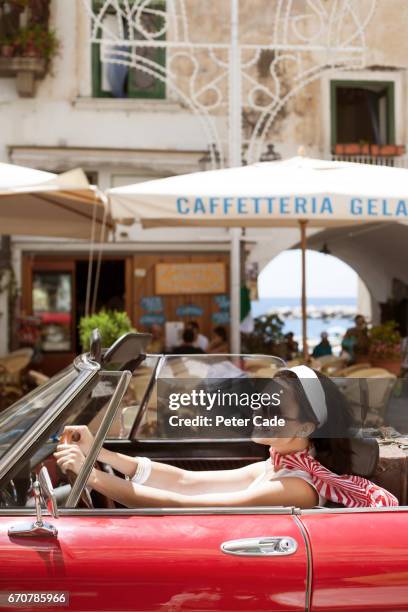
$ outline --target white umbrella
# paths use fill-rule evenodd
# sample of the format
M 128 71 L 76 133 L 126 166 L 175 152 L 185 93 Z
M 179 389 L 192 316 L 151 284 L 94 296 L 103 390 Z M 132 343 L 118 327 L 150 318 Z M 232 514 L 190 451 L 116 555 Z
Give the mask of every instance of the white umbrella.
M 122 221 L 139 221 L 144 227 L 167 226 L 177 226 L 272 227 L 301 225 L 302 272 L 303 345 L 306 356 L 306 299 L 305 268 L 306 226 L 322 227 L 379 221 L 408 221 L 408 170 L 391 167 L 319 160 L 302 157 L 296 157 L 285 161 L 258 163 L 250 166 L 202 172 L 156 180 L 112 189 L 108 191 L 113 218 Z M 232 321 L 236 333 L 240 321 Z
M 93 241 L 105 238 L 105 229 L 112 227 L 111 219 L 107 212 L 103 194 L 96 188 L 90 185 L 84 173 L 78 169 L 58 175 L 10 164 L 0 163 L 0 234 L 18 234 L 87 239 Z

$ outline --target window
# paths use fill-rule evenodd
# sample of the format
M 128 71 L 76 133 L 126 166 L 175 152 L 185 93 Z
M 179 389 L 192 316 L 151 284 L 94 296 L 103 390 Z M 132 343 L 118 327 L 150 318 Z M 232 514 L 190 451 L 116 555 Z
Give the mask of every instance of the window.
M 136 17 L 136 11 L 140 9 L 139 3 L 131 0 L 127 3 L 131 6 L 131 18 L 126 19 L 127 13 L 119 14 L 111 4 L 105 9 L 106 2 L 100 0 L 93 0 L 93 12 L 100 15 L 101 27 L 97 33 L 99 43 L 94 42 L 92 46 L 92 83 L 93 97 L 130 98 L 161 99 L 165 98 L 165 82 L 156 75 L 164 73 L 166 61 L 166 52 L 164 48 L 127 46 L 125 40 L 150 40 L 157 41 L 165 39 L 165 31 L 166 21 L 164 16 L 165 6 L 165 0 L 145 3 L 141 12 L 137 14 L 140 19 Z M 114 39 L 122 40 L 123 44 L 111 44 Z M 129 64 L 137 66 L 132 68 Z M 129 21 L 132 25 L 129 29 Z
M 69 272 L 56 272 L 49 271 L 45 272 L 34 272 L 33 277 L 32 299 L 33 309 L 33 315 L 37 317 L 41 320 L 41 349 L 46 352 L 55 351 L 68 351 L 72 350 L 71 330 L 72 326 L 72 274 Z
M 375 81 L 331 81 L 331 133 L 332 147 L 337 144 L 350 143 L 385 145 L 394 144 L 395 140 L 394 125 L 394 83 L 390 81 L 385 82 Z

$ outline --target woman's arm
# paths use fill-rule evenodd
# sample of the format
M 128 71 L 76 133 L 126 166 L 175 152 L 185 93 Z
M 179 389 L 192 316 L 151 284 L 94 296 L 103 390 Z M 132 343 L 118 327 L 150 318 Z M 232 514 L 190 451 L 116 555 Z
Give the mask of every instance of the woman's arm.
M 94 468 L 87 483 L 93 488 L 109 498 L 129 507 L 170 507 L 183 508 L 206 507 L 288 506 L 295 506 L 303 508 L 313 507 L 317 502 L 317 494 L 313 487 L 301 478 L 293 477 L 283 478 L 279 480 L 272 480 L 252 489 L 213 493 L 208 491 L 200 494 L 187 494 L 133 483 Z M 77 475 L 86 459 L 77 445 L 62 445 L 66 447 L 56 453 L 57 462 L 63 471 L 72 470 Z
M 150 475 L 144 485 L 161 489 L 171 490 L 189 495 L 207 492 L 230 491 L 243 490 L 266 468 L 264 462 L 257 462 L 241 468 L 226 470 L 200 471 L 191 471 L 158 462 L 152 461 Z M 129 457 L 125 455 L 102 449 L 99 456 L 100 461 L 107 463 L 120 472 L 130 477 L 136 473 L 138 457 Z
M 229 470 L 199 471 L 189 471 L 158 462 L 152 462 L 152 468 L 150 476 L 144 484 L 151 487 L 168 490 L 188 495 L 194 495 L 204 493 L 210 493 L 243 490 L 265 469 L 265 463 L 260 461 L 241 468 Z M 125 455 L 102 449 L 98 458 L 102 462 L 107 463 L 120 472 L 130 477 L 135 474 L 138 463 L 138 457 L 129 457 Z M 58 459 L 68 452 L 72 448 L 78 448 L 86 455 L 93 440 L 88 428 L 80 426 L 76 427 L 72 426 L 68 428 L 72 434 L 75 430 L 82 435 L 79 443 L 58 445 L 55 455 Z
M 301 478 L 292 477 L 269 481 L 253 489 L 222 493 L 209 493 L 194 495 L 189 495 L 135 484 L 97 470 L 93 470 L 88 483 L 91 487 L 110 498 L 130 508 L 145 507 L 168 507 L 183 508 L 206 507 L 288 506 L 294 506 L 302 508 L 309 508 L 317 504 L 317 494 L 313 487 Z

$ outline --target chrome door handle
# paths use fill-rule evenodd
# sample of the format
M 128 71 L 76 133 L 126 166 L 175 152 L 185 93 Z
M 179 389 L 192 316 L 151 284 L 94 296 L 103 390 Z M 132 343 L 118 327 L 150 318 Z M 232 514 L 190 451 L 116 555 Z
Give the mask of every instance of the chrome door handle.
M 255 538 L 247 538 L 223 542 L 220 549 L 227 554 L 243 556 L 282 556 L 294 554 L 296 552 L 298 545 L 296 540 L 289 536 L 267 536 Z

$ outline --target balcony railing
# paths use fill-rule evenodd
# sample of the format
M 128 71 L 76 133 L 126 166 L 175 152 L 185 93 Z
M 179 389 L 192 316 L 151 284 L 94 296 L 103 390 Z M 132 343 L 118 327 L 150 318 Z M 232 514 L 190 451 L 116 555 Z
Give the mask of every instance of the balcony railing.
M 377 165 L 383 165 L 387 166 L 408 168 L 408 156 L 405 145 L 385 145 L 381 146 L 377 145 L 341 144 L 337 144 L 330 157 L 333 161 L 345 161 Z
M 393 157 L 385 156 L 357 155 L 337 155 L 333 154 L 329 157 L 334 161 L 344 161 L 360 163 L 395 167 L 408 168 L 408 155 L 405 155 Z

